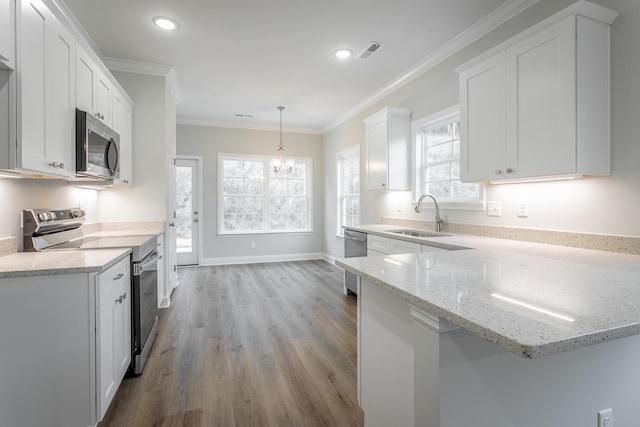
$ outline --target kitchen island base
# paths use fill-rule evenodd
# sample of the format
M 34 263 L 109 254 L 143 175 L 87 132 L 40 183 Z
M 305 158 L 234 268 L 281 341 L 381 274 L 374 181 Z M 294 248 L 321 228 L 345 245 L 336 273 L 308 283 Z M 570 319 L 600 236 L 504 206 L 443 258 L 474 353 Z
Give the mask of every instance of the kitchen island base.
M 365 278 L 361 278 L 358 291 L 358 394 L 367 427 L 390 426 L 462 427 L 471 426 L 530 427 L 543 425 L 569 427 L 596 426 L 598 411 L 612 407 L 616 425 L 625 426 L 640 425 L 640 406 L 637 398 L 640 394 L 640 336 L 636 335 L 582 348 L 532 359 L 521 357 L 464 329 L 458 327 L 412 304 Z

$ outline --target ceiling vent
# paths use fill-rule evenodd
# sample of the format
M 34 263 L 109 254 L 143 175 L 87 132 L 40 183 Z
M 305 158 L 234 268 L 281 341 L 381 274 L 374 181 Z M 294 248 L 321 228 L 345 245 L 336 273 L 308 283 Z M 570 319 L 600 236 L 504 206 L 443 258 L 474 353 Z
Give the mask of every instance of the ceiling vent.
M 359 54 L 357 56 L 358 58 L 363 59 L 367 59 L 377 51 L 384 43 L 378 42 L 373 41 L 372 43 Z

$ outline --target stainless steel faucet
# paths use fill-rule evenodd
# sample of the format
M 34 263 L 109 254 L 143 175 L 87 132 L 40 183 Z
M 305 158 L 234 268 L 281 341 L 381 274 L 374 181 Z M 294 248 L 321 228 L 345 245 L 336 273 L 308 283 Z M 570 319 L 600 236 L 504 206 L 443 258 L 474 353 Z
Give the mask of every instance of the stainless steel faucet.
M 440 218 L 438 202 L 434 196 L 430 194 L 422 194 L 419 199 L 415 208 L 416 213 L 421 213 L 421 206 L 424 199 L 428 197 L 432 199 L 435 205 L 436 212 L 435 219 L 435 231 L 440 233 L 441 229 L 441 225 L 444 221 Z

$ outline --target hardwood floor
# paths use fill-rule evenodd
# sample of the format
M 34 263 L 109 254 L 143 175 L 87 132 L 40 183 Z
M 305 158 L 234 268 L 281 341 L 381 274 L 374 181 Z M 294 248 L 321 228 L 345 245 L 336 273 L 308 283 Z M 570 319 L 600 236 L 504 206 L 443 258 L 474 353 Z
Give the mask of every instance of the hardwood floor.
M 100 426 L 363 426 L 363 414 L 357 403 L 356 384 L 356 298 L 342 294 L 342 271 L 325 261 L 298 262 L 186 268 L 179 270 L 180 286 L 173 292 L 171 308 L 161 310 L 158 336 L 141 377 L 124 380 Z

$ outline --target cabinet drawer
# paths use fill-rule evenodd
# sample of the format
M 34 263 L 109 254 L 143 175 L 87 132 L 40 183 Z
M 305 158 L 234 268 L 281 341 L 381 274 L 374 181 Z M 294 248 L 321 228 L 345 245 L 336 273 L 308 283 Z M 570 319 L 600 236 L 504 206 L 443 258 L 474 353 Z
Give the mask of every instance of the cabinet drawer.
M 421 245 L 417 243 L 409 242 L 401 240 L 377 236 L 369 234 L 367 237 L 367 247 L 368 251 L 372 250 L 384 254 L 421 253 Z
M 388 241 L 386 238 L 368 234 L 367 237 L 367 251 L 371 250 L 385 254 L 389 254 Z
M 126 257 L 96 277 L 96 281 L 97 287 L 96 294 L 98 298 L 98 307 L 100 307 L 111 297 L 117 293 L 119 294 L 126 293 L 128 298 L 130 297 L 129 293 L 130 285 L 130 264 L 129 257 Z
M 396 254 L 417 253 L 421 253 L 421 245 L 416 243 L 399 240 L 391 239 L 390 238 L 391 242 L 389 244 L 390 254 Z

